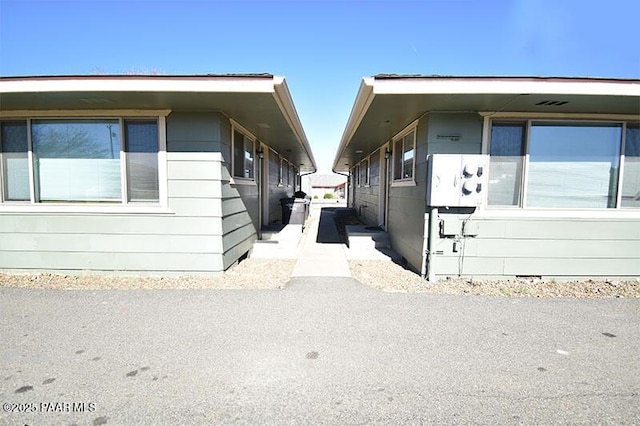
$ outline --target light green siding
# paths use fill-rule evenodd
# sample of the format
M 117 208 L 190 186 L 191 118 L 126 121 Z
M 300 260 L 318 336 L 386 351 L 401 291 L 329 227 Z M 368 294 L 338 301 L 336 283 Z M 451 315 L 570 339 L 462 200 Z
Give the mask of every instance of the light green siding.
M 357 212 L 361 220 L 370 225 L 379 225 L 380 182 L 380 174 L 381 168 L 380 151 L 376 151 L 370 156 L 369 169 L 369 185 L 362 185 L 356 189 L 356 196 L 353 205 Z
M 499 275 L 512 276 L 572 277 L 577 276 L 640 276 L 640 220 L 609 218 L 605 219 L 563 218 L 491 218 L 490 213 L 485 212 L 482 217 L 470 217 L 477 229 L 477 237 L 456 237 L 460 240 L 454 252 L 454 236 L 444 238 L 439 235 L 435 249 L 442 253 L 437 255 L 434 270 L 438 276 L 454 275 L 493 276 Z M 469 215 L 439 214 L 440 220 L 451 220 L 452 215 L 465 220 Z
M 116 213 L 82 213 L 82 205 L 68 213 L 9 212 L 0 214 L 0 268 L 9 270 L 120 271 L 143 273 L 216 273 L 223 270 L 223 223 L 221 154 L 219 113 L 192 113 L 174 112 L 167 117 L 167 179 L 168 209 L 145 213 L 128 214 L 121 210 Z
M 255 170 L 256 182 L 249 182 L 235 183 L 231 175 L 232 165 L 231 151 L 231 122 L 226 118 L 221 116 L 220 125 L 220 141 L 222 148 L 222 154 L 218 169 L 222 174 L 221 184 L 222 188 L 221 209 L 222 226 L 224 231 L 222 238 L 223 246 L 223 264 L 225 269 L 231 266 L 242 256 L 251 250 L 254 242 L 257 238 L 257 231 L 259 227 L 259 192 L 258 185 L 259 169 L 256 162 L 260 161 L 255 157 L 256 165 Z
M 437 277 L 452 276 L 524 276 L 561 277 L 591 276 L 595 277 L 640 276 L 640 211 L 636 217 L 628 209 L 626 216 L 617 215 L 615 211 L 604 211 L 597 217 L 586 218 L 579 213 L 569 218 L 566 212 L 561 216 L 542 217 L 534 212 L 517 209 L 510 215 L 492 215 L 490 208 L 481 213 L 468 209 L 449 208 L 439 210 L 438 227 L 447 221 L 447 229 L 457 229 L 453 235 L 441 235 L 439 227 L 434 245 L 434 270 Z M 427 169 L 426 159 L 429 154 L 477 154 L 482 152 L 482 118 L 476 114 L 430 113 L 419 120 L 417 134 L 415 186 L 390 186 L 388 226 L 393 249 L 405 258 L 412 269 L 420 271 L 428 241 L 429 213 L 426 205 Z M 363 187 L 355 189 L 355 207 L 365 204 L 370 205 L 380 202 L 377 192 Z M 463 236 L 462 225 L 467 220 L 467 229 L 475 228 L 471 235 Z M 460 140 L 452 141 L 438 135 L 456 135 Z M 368 211 L 363 215 L 369 224 L 375 222 Z
M 424 225 L 423 216 L 426 206 L 426 158 L 427 150 L 426 142 L 428 126 L 427 118 L 423 117 L 418 124 L 416 135 L 415 170 L 415 186 L 395 186 L 393 183 L 389 189 L 388 224 L 388 231 L 390 236 L 392 248 L 407 260 L 409 266 L 416 271 L 420 271 L 422 262 Z
M 433 113 L 428 115 L 428 136 L 427 143 L 428 149 L 427 154 L 480 154 L 482 151 L 482 118 L 476 114 Z M 438 138 L 438 135 L 454 135 L 459 137 L 459 140 L 453 141 Z

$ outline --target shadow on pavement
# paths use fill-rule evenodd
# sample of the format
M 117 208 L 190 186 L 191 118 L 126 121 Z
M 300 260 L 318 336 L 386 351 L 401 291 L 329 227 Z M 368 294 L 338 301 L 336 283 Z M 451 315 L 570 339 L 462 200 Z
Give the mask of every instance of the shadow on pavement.
M 321 209 L 316 242 L 326 244 L 346 244 L 346 239 L 345 226 L 355 224 L 363 224 L 358 218 L 354 209 L 350 208 L 329 207 L 325 207 Z

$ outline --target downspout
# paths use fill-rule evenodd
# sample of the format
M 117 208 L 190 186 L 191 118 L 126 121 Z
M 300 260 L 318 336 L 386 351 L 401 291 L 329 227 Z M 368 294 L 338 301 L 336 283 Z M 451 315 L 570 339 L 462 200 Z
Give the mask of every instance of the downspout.
M 345 190 L 346 206 L 349 207 L 350 187 L 350 174 L 346 173 L 348 174 L 338 172 L 332 169 L 333 173 L 347 177 L 347 181 L 346 183 Z
M 426 256 L 426 261 L 423 260 L 422 277 L 427 279 L 431 283 L 435 282 L 435 268 L 434 270 L 435 262 L 435 239 L 437 238 L 438 218 L 438 207 L 431 207 L 429 212 L 428 233 Z
M 262 240 L 262 236 L 263 204 L 264 203 L 263 196 L 263 177 L 263 159 L 264 153 L 261 146 L 257 151 L 258 161 L 258 179 L 259 177 L 258 186 L 258 227 L 257 232 L 258 236 L 258 240 Z
M 299 174 L 300 178 L 300 186 L 299 191 L 302 191 L 302 177 L 316 173 L 316 171 L 311 172 L 306 173 L 302 174 L 302 173 Z M 308 194 L 309 197 L 311 197 L 311 194 Z

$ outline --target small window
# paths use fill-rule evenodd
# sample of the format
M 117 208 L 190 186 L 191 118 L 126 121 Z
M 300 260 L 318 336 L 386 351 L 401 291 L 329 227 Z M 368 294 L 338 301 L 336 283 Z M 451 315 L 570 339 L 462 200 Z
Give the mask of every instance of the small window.
M 353 176 L 354 176 L 356 188 L 361 186 L 361 184 L 360 166 L 356 165 L 353 170 Z
M 28 136 L 26 120 L 17 122 L 4 122 L 0 123 L 0 151 L 3 188 L 2 188 L 4 200 L 11 201 L 30 201 L 30 195 L 29 170 L 28 153 Z
M 370 170 L 369 161 L 370 160 L 366 159 L 360 163 L 359 167 L 359 171 L 360 175 L 359 180 L 362 186 L 369 186 L 369 180 Z
M 287 185 L 288 187 L 291 186 L 291 164 L 287 161 L 285 166 L 285 170 L 287 175 Z
M 283 166 L 283 160 L 281 159 L 279 160 L 278 169 L 278 185 L 283 185 L 284 181 Z
M 393 155 L 394 173 L 394 180 L 412 180 L 414 175 L 414 167 L 415 163 L 414 159 L 415 151 L 415 130 L 411 130 L 410 132 L 394 141 Z
M 158 169 L 158 128 L 156 120 L 125 120 L 125 138 L 127 174 L 127 184 L 128 202 L 157 202 L 159 198 Z
M 494 123 L 491 130 L 488 205 L 515 206 L 520 205 L 521 184 L 524 150 L 524 140 L 526 124 L 521 122 Z
M 234 177 L 249 179 L 254 179 L 254 140 L 234 128 L 233 135 L 233 165 Z
M 640 207 L 640 125 L 637 124 L 633 125 L 629 125 L 626 130 L 625 148 L 624 155 L 624 164 L 622 184 L 621 207 Z

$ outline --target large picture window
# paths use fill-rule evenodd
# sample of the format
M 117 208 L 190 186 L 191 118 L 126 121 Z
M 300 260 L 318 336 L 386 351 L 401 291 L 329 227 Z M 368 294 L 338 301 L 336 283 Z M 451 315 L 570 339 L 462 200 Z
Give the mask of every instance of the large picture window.
M 394 140 L 393 155 L 393 159 L 394 180 L 412 180 L 414 175 L 414 164 L 415 142 L 415 129 Z
M 32 140 L 39 201 L 121 201 L 122 195 L 120 154 L 121 142 L 119 120 L 33 120 L 32 125 Z
M 233 129 L 233 176 L 235 177 L 254 180 L 254 140 L 236 129 Z
M 621 125 L 586 124 L 538 123 L 533 122 L 531 128 L 529 147 L 529 168 L 527 186 L 526 207 L 590 208 L 615 208 L 616 190 L 618 175 L 621 139 Z
M 125 203 L 148 202 L 157 203 L 159 199 L 159 175 L 158 168 L 159 136 L 157 119 L 139 119 L 131 120 L 118 118 L 98 119 L 35 119 L 20 121 L 1 122 L 2 173 L 3 201 L 22 201 L 64 203 Z M 33 165 L 29 165 L 29 147 L 32 153 Z
M 531 121 L 525 122 L 492 122 L 489 150 L 490 161 L 488 201 L 489 206 L 515 206 L 535 208 L 608 208 L 640 206 L 640 174 L 637 167 L 639 154 L 638 137 L 638 126 L 626 123 L 547 121 Z M 625 154 L 629 152 L 629 159 L 622 157 L 623 133 L 625 134 Z M 621 158 L 624 158 L 624 174 L 620 174 Z

